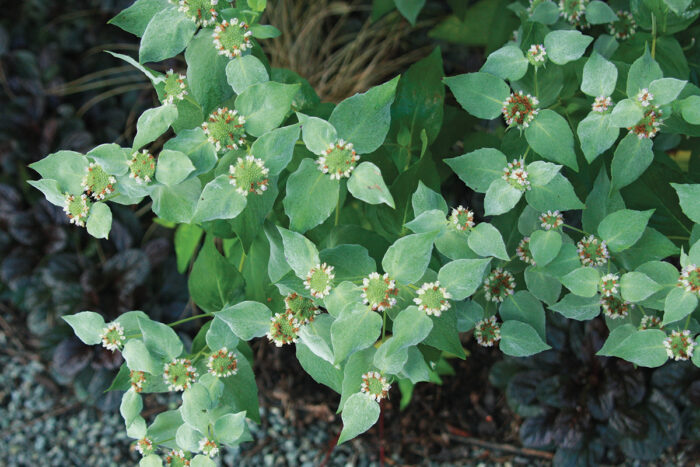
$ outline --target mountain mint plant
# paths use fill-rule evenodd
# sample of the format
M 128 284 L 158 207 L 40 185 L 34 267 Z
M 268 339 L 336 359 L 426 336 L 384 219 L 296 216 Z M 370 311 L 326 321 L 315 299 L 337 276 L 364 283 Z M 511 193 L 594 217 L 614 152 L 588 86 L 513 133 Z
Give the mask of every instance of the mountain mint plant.
M 606 328 L 596 355 L 623 359 L 643 367 L 659 367 L 670 359 L 688 359 L 700 366 L 700 352 L 693 352 L 700 332 L 698 305 L 700 282 L 700 163 L 696 151 L 700 129 L 700 91 L 692 36 L 686 30 L 700 13 L 695 1 L 513 1 L 507 10 L 520 21 L 511 41 L 490 52 L 480 71 L 445 77 L 439 48 L 411 67 L 403 75 L 335 104 L 322 103 L 307 81 L 290 71 L 271 67 L 261 45 L 280 31 L 259 22 L 267 1 L 182 0 L 175 2 L 138 0 L 110 22 L 141 38 L 138 58 L 111 53 L 146 74 L 162 104 L 141 114 L 131 148 L 107 143 L 86 153 L 59 151 L 30 166 L 41 178 L 28 182 L 65 211 L 69 221 L 98 239 L 110 235 L 113 211 L 149 205 L 161 225 L 173 228 L 178 266 L 188 274 L 190 297 L 200 311 L 171 324 L 152 320 L 147 310 L 126 312 L 108 325 L 98 313 L 83 311 L 64 316 L 82 342 L 119 352 L 125 361 L 111 388 L 123 392 L 121 410 L 127 434 L 141 447 L 143 466 L 175 465 L 212 466 L 219 449 L 251 440 L 247 424 L 261 422 L 250 341 L 268 336 L 260 345 L 291 346 L 305 372 L 340 395 L 338 409 L 343 421 L 340 444 L 370 429 L 380 416 L 380 404 L 394 389 L 439 379 L 435 370 L 449 358 L 467 358 L 462 339 L 472 338 L 509 356 L 526 357 L 550 349 L 549 325 L 552 320 L 603 321 Z M 181 392 L 181 405 L 153 417 L 144 415 L 144 393 Z M 186 71 L 162 73 L 163 62 L 183 52 Z M 179 334 L 179 324 L 195 320 L 202 325 L 193 340 Z

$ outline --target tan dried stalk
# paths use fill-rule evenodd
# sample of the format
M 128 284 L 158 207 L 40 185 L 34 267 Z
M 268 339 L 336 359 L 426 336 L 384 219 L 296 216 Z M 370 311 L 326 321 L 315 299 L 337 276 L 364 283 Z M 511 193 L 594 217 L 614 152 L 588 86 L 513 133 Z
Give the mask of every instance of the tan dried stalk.
M 282 31 L 281 37 L 261 41 L 273 67 L 290 69 L 307 79 L 323 101 L 337 102 L 357 92 L 362 92 L 372 86 L 385 81 L 430 52 L 430 47 L 412 49 L 406 46 L 405 38 L 417 30 L 429 26 L 432 22 L 420 22 L 413 28 L 395 11 L 372 23 L 370 16 L 371 6 L 364 0 L 277 0 L 269 2 L 263 22 L 275 25 Z

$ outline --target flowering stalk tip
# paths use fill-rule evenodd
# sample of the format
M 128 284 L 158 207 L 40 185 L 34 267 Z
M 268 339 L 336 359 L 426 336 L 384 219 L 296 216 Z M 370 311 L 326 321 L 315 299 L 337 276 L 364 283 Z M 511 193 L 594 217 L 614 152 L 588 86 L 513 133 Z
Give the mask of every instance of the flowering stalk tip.
M 527 191 L 531 189 L 531 184 L 529 180 L 529 175 L 525 168 L 523 160 L 514 159 L 513 161 L 508 163 L 506 167 L 504 167 L 503 172 L 502 179 L 508 182 L 508 184 L 521 191 Z
M 373 311 L 383 311 L 392 307 L 396 304 L 396 300 L 395 296 L 399 293 L 395 285 L 395 281 L 389 277 L 387 273 L 381 275 L 377 272 L 373 272 L 367 277 L 363 279 L 362 294 L 363 303 L 370 306 Z
M 541 226 L 544 230 L 549 230 L 556 229 L 560 227 L 564 224 L 564 219 L 562 214 L 557 210 L 553 211 L 547 211 L 546 213 L 542 213 L 539 217 L 539 219 Z
M 218 109 L 209 115 L 208 119 L 201 126 L 207 136 L 209 142 L 213 144 L 217 152 L 221 152 L 225 150 L 234 150 L 244 145 L 246 141 L 246 135 L 244 126 L 245 122 L 245 118 L 236 111 L 224 107 Z
M 329 145 L 327 149 L 319 156 L 316 162 L 323 173 L 330 174 L 331 179 L 349 178 L 351 173 L 355 168 L 356 164 L 360 157 L 353 148 L 353 144 L 340 139 L 334 144 Z
M 539 111 L 537 107 L 540 104 L 537 98 L 528 94 L 524 94 L 521 90 L 516 93 L 512 93 L 504 102 L 502 108 L 502 113 L 506 122 L 510 126 L 516 126 L 521 129 L 527 128 L 537 115 Z
M 114 192 L 114 186 L 116 183 L 116 178 L 108 174 L 102 167 L 102 166 L 92 161 L 86 168 L 81 184 L 81 185 L 87 194 L 97 201 L 104 199 L 108 195 Z
M 230 59 L 239 56 L 248 49 L 252 49 L 251 39 L 252 31 L 249 30 L 249 26 L 243 21 L 239 21 L 238 18 L 233 18 L 231 21 L 225 20 L 217 24 L 212 35 L 213 39 L 213 43 L 219 54 L 225 56 Z
M 78 196 L 72 195 L 67 195 L 63 209 L 69 219 L 70 223 L 74 224 L 81 227 L 84 227 L 90 211 L 91 203 L 86 194 L 83 194 Z
M 163 378 L 170 391 L 183 391 L 190 387 L 195 382 L 198 375 L 196 370 L 189 359 L 174 359 L 173 361 L 164 365 L 164 371 Z
M 501 339 L 500 325 L 498 323 L 495 316 L 492 316 L 475 323 L 474 335 L 478 344 L 487 347 L 491 347 L 498 341 Z
M 460 205 L 456 208 L 453 208 L 449 219 L 451 224 L 458 230 L 463 231 L 468 231 L 472 229 L 475 225 L 474 218 L 474 214 L 471 210 Z
M 607 247 L 606 242 L 598 239 L 593 234 L 580 240 L 577 244 L 577 252 L 583 266 L 601 266 L 607 263 L 610 257 Z
M 611 97 L 607 96 L 597 96 L 592 105 L 592 111 L 598 113 L 605 113 L 612 107 L 613 103 Z
M 314 304 L 313 300 L 306 298 L 294 292 L 286 296 L 284 300 L 285 302 L 285 311 L 293 316 L 298 321 L 300 325 L 304 325 L 313 321 L 316 315 L 320 313 L 319 307 Z
M 516 286 L 515 279 L 512 273 L 501 268 L 496 268 L 485 278 L 483 287 L 485 292 L 485 297 L 487 301 L 497 302 L 503 302 L 507 296 L 512 295 Z
M 238 370 L 238 362 L 236 354 L 230 351 L 225 347 L 224 347 L 214 352 L 209 356 L 207 363 L 207 368 L 209 373 L 218 378 L 225 378 L 229 376 L 237 374 Z
M 269 183 L 268 175 L 269 171 L 262 160 L 251 155 L 248 155 L 244 158 L 238 158 L 236 163 L 229 166 L 229 173 L 230 183 L 235 187 L 237 192 L 246 197 L 250 193 L 261 195 L 267 190 Z
M 608 29 L 609 33 L 619 40 L 625 40 L 636 34 L 636 22 L 633 15 L 629 11 L 618 10 L 616 13 L 618 19 L 608 25 Z
M 141 152 L 137 151 L 133 153 L 131 158 L 127 162 L 128 167 L 129 165 L 130 172 L 129 176 L 135 180 L 138 184 L 150 183 L 154 178 L 156 167 L 156 158 L 146 150 L 142 150 Z
M 333 272 L 334 268 L 326 263 L 318 264 L 309 271 L 303 283 L 305 287 L 313 297 L 322 299 L 330 293 L 332 285 L 332 282 L 335 276 Z
M 300 328 L 300 324 L 291 313 L 286 312 L 284 313 L 276 313 L 271 319 L 271 324 L 267 336 L 269 341 L 274 342 L 277 347 L 297 342 L 298 338 L 298 333 Z
M 377 402 L 379 402 L 383 399 L 388 398 L 388 392 L 391 386 L 386 379 L 379 372 L 371 371 L 362 375 L 361 392 L 368 394 L 371 398 Z
M 112 322 L 105 327 L 100 335 L 103 347 L 104 347 L 113 352 L 116 350 L 121 350 L 123 347 L 125 339 L 124 330 L 120 323 L 116 322 Z
M 414 298 L 414 303 L 418 306 L 420 310 L 425 311 L 427 315 L 432 315 L 437 317 L 441 316 L 441 313 L 449 309 L 451 305 L 449 301 L 452 296 L 444 287 L 440 287 L 439 280 L 431 283 L 424 283 L 416 292 L 418 297 Z
M 697 344 L 692 338 L 689 330 L 678 331 L 674 330 L 664 341 L 664 346 L 669 357 L 677 361 L 692 359 L 694 349 Z
M 530 237 L 526 235 L 520 242 L 516 250 L 516 254 L 520 260 L 528 264 L 535 266 L 536 264 L 531 252 L 530 247 Z

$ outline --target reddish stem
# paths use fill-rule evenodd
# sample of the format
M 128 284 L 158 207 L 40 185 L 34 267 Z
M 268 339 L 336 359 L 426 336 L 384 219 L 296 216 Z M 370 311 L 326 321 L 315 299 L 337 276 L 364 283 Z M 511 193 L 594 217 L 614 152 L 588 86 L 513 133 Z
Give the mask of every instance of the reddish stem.
M 325 456 L 323 460 L 320 464 L 320 467 L 326 467 L 327 464 L 333 451 L 337 444 L 339 438 L 342 431 L 342 425 L 341 427 L 334 439 L 330 442 Z
M 385 463 L 385 458 L 384 435 L 384 412 L 385 412 L 383 399 L 380 404 L 379 428 L 380 450 L 380 467 L 384 467 Z

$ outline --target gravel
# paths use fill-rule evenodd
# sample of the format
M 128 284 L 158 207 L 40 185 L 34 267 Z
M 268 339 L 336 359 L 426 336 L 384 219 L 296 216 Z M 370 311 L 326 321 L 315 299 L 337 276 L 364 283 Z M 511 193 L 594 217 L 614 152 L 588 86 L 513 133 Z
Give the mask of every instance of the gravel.
M 103 467 L 137 465 L 140 456 L 132 447 L 132 440 L 126 436 L 122 419 L 118 412 L 108 413 L 84 406 L 75 399 L 70 389 L 58 387 L 49 382 L 47 370 L 40 361 L 13 351 L 0 351 L 0 431 L 2 435 L 0 443 L 0 464 L 9 467 L 57 466 Z M 321 420 L 305 427 L 302 432 L 288 421 L 279 407 L 260 408 L 264 426 L 249 424 L 254 441 L 235 449 L 223 448 L 218 460 L 221 466 L 318 466 L 326 454 L 333 428 Z M 370 452 L 357 441 L 336 447 L 329 460 L 328 466 L 350 466 L 367 467 L 377 465 L 376 453 Z M 0 333 L 0 349 L 10 349 L 4 334 Z M 162 394 L 157 401 L 169 405 L 175 401 Z
M 0 465 L 11 467 L 110 467 L 138 465 L 139 455 L 132 447 L 133 441 L 126 436 L 122 419 L 118 412 L 101 412 L 78 402 L 70 389 L 57 386 L 51 382 L 46 367 L 36 358 L 11 349 L 5 335 L 0 331 Z M 331 440 L 338 428 L 338 418 L 332 423 L 321 417 L 313 417 L 301 424 L 295 424 L 279 406 L 261 407 L 262 425 L 248 424 L 254 441 L 234 449 L 223 448 L 217 462 L 219 466 L 266 467 L 289 466 L 311 467 L 320 465 L 326 456 Z M 346 466 L 371 467 L 379 465 L 376 443 L 370 443 L 366 437 L 353 440 L 334 449 L 327 462 L 327 466 Z M 482 449 L 460 446 L 454 450 L 461 460 L 441 463 L 424 460 L 421 465 L 449 466 L 464 465 L 513 465 L 509 462 L 488 464 L 478 460 L 490 455 Z M 156 395 L 156 404 L 176 408 L 179 395 Z M 404 465 L 402 459 L 388 452 L 387 465 Z M 521 464 L 516 457 L 514 465 L 527 465 L 527 458 Z

